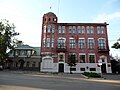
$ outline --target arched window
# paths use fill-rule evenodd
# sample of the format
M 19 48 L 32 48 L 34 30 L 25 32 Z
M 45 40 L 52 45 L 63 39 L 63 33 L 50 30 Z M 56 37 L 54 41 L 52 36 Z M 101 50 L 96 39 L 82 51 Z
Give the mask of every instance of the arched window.
M 55 25 L 52 25 L 52 33 L 56 32 L 55 31 Z
M 77 29 L 78 29 L 78 34 L 82 33 L 81 32 L 80 27 L 79 25 Z
M 65 26 L 62 26 L 62 33 L 65 34 Z
M 91 34 L 94 34 L 94 28 L 95 27 L 91 26 Z
M 105 32 L 103 25 L 101 28 L 101 33 L 104 34 L 104 30 Z
M 100 26 L 97 26 L 97 34 L 100 34 Z
M 80 33 L 84 34 L 85 32 L 85 28 L 86 27 L 82 26 L 82 32 Z
M 61 26 L 59 26 L 58 28 L 58 32 L 60 35 L 61 31 Z
M 48 26 L 48 33 L 50 33 L 50 30 L 51 26 L 49 24 Z
M 86 26 L 87 34 L 90 34 L 90 27 L 88 25 L 87 28 Z
M 76 32 L 76 26 L 73 26 L 73 34 L 77 33 Z

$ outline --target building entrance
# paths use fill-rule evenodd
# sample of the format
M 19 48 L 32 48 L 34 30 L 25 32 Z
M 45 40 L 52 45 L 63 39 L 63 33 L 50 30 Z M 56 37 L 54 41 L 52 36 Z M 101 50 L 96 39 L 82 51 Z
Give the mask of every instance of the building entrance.
M 59 72 L 64 72 L 64 65 L 65 64 L 61 63 L 59 65 Z

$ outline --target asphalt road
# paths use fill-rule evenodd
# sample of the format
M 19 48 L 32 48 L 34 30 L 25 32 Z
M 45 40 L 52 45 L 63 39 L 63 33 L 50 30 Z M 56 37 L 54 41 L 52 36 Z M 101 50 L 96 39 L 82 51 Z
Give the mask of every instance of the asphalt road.
M 42 75 L 34 74 L 29 74 L 17 73 L 0 71 L 0 90 L 120 90 L 120 80 L 104 80 L 88 79 L 82 78 L 77 77 L 77 78 L 73 76 L 74 77 L 70 77 L 53 75 L 40 74 Z

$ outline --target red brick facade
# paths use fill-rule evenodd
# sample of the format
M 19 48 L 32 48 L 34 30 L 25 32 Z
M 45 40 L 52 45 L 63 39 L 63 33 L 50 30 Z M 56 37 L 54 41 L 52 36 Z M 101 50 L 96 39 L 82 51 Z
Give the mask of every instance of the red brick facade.
M 77 63 L 80 63 L 80 54 L 85 54 L 85 62 L 83 63 L 91 63 L 89 59 L 90 55 L 90 54 L 94 54 L 95 61 L 94 62 L 94 63 L 98 63 L 98 59 L 99 60 L 101 56 L 105 56 L 107 61 L 105 62 L 110 63 L 109 56 L 109 47 L 108 43 L 107 26 L 108 25 L 105 21 L 105 23 L 57 23 L 58 19 L 56 15 L 54 13 L 50 12 L 45 14 L 44 13 L 42 27 L 41 45 L 41 49 L 42 57 L 44 57 L 47 55 L 52 55 L 53 57 L 53 62 L 55 63 L 59 63 L 58 57 L 58 53 L 63 52 L 61 53 L 65 53 L 65 59 L 64 63 L 67 63 L 68 58 L 68 54 L 70 53 L 74 53 L 76 55 Z M 107 69 L 107 64 L 106 67 Z M 62 44 L 62 48 L 61 46 Z M 59 39 L 61 40 L 58 40 Z

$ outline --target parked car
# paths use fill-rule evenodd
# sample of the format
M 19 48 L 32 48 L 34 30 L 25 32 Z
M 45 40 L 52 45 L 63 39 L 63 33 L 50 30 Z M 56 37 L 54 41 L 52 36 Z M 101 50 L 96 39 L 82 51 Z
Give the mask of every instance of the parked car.
M 3 70 L 3 66 L 1 64 L 0 66 L 0 71 L 2 71 Z

